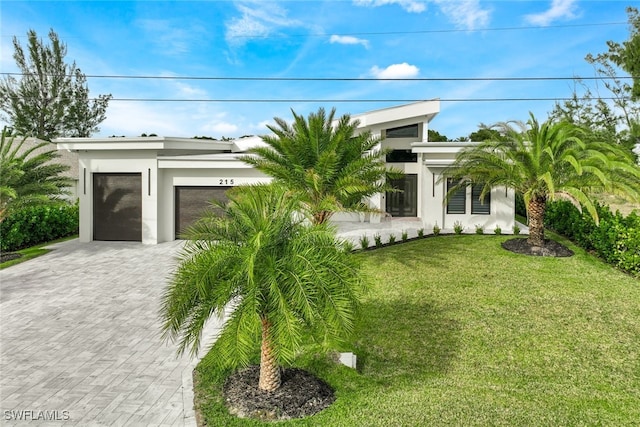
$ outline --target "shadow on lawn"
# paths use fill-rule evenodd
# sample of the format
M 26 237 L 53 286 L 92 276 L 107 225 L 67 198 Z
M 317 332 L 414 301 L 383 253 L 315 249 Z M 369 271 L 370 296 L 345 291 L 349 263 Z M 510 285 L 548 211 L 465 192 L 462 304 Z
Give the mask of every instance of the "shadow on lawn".
M 359 339 L 356 343 L 356 353 L 358 357 L 358 368 L 363 374 L 377 378 L 402 377 L 422 377 L 442 374 L 448 371 L 459 350 L 461 327 L 459 322 L 448 315 L 449 311 L 444 307 L 438 307 L 432 304 L 398 300 L 383 302 L 377 301 L 368 301 L 363 304 L 363 316 L 357 332 Z

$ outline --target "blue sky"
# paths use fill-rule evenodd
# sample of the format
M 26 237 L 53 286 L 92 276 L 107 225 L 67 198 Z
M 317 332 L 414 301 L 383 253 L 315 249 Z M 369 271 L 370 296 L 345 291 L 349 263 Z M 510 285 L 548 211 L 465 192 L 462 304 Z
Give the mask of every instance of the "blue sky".
M 553 109 L 554 101 L 471 101 L 486 98 L 570 98 L 575 86 L 571 80 L 518 81 L 433 81 L 379 80 L 403 78 L 433 79 L 594 76 L 593 67 L 584 60 L 585 54 L 605 52 L 607 39 L 622 42 L 629 38 L 625 6 L 640 7 L 640 2 L 556 0 L 548 1 L 408 0 L 299 1 L 287 2 L 245 1 L 5 1 L 0 2 L 1 72 L 14 72 L 12 37 L 17 36 L 24 46 L 28 29 L 34 29 L 44 40 L 51 27 L 68 46 L 67 61 L 74 61 L 87 76 L 151 76 L 165 79 L 140 79 L 87 77 L 92 95 L 110 93 L 114 96 L 97 136 L 155 134 L 170 136 L 236 137 L 248 134 L 265 134 L 274 116 L 290 120 L 292 110 L 305 115 L 321 106 L 351 115 L 404 103 L 399 100 L 442 98 L 440 113 L 430 127 L 451 138 L 468 135 L 482 123 L 489 124 L 506 120 L 526 120 L 530 112 L 543 119 Z M 340 81 L 234 80 L 183 80 L 170 77 L 320 78 L 369 79 Z M 286 102 L 158 102 L 151 99 L 213 100 L 282 100 Z

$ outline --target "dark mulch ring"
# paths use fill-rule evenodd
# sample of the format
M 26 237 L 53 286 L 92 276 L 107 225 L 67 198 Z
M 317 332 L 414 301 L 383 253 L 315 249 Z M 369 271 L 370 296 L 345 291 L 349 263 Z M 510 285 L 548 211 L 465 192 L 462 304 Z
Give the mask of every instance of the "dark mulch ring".
M 0 263 L 2 263 L 16 259 L 22 257 L 22 254 L 13 252 L 2 252 L 4 253 L 0 253 Z
M 564 257 L 569 257 L 574 255 L 574 252 L 562 244 L 550 239 L 545 239 L 545 243 L 543 247 L 533 246 L 528 243 L 526 238 L 514 238 L 506 241 L 502 243 L 502 247 L 512 252 L 520 254 L 535 256 Z
M 259 366 L 251 366 L 232 374 L 225 382 L 223 390 L 227 407 L 232 414 L 242 418 L 256 418 L 264 420 L 283 420 L 310 416 L 319 412 L 332 404 L 335 400 L 334 392 L 328 384 L 305 370 L 294 368 L 287 368 L 282 371 L 282 383 L 280 388 L 272 392 L 263 391 L 258 389 L 259 375 Z

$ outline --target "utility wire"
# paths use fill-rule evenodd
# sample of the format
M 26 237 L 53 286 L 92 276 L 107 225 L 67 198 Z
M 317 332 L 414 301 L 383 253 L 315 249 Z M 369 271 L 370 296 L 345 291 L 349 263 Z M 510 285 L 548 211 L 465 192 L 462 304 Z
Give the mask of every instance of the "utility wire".
M 461 29 L 460 28 L 448 29 L 413 30 L 409 31 L 389 31 L 367 32 L 335 33 L 278 34 L 258 35 L 231 35 L 226 37 L 230 39 L 260 39 L 298 37 L 317 37 L 344 36 L 362 36 L 395 35 L 427 34 L 452 33 L 489 32 L 531 30 L 540 30 L 570 28 L 594 27 L 623 25 L 629 25 L 625 20 L 620 22 L 591 23 L 579 24 L 567 24 L 540 26 L 503 27 L 487 28 Z M 0 38 L 27 38 L 27 36 L 20 36 L 4 34 L 0 34 Z M 69 37 L 72 39 L 81 37 Z
M 580 77 L 576 76 L 570 77 L 566 76 L 554 77 L 550 76 L 536 77 L 438 77 L 412 78 L 377 78 L 373 77 L 369 78 L 365 77 L 360 78 L 340 77 L 233 77 L 211 76 L 152 76 L 120 75 L 84 75 L 88 78 L 117 79 L 146 79 L 169 80 L 201 80 L 224 81 L 361 81 L 365 82 L 372 81 L 555 81 L 578 80 L 594 80 L 635 79 L 640 78 L 640 76 L 620 76 L 616 77 L 602 76 Z M 0 72 L 0 75 L 11 76 L 26 76 L 34 73 Z M 57 77 L 60 75 L 50 74 L 44 74 L 50 77 Z
M 529 98 L 447 98 L 425 99 L 182 99 L 178 98 L 174 99 L 158 98 L 111 98 L 110 101 L 133 102 L 199 102 L 232 103 L 383 103 L 400 102 L 405 103 L 429 101 L 452 102 L 508 102 L 531 101 L 569 101 L 575 99 L 571 97 L 534 97 Z M 597 99 L 608 100 L 615 100 L 620 98 L 612 97 L 601 97 Z

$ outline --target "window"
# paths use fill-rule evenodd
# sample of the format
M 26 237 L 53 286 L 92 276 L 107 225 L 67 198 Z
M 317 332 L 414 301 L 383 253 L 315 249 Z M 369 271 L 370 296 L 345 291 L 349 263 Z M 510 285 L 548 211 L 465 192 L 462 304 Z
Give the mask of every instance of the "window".
M 387 129 L 386 132 L 386 138 L 418 138 L 418 124 L 414 124 L 412 125 L 404 126 L 395 128 Z
M 390 152 L 386 155 L 386 163 L 417 163 L 417 153 L 412 153 L 410 149 L 397 149 L 399 150 L 394 150 Z
M 447 214 L 465 214 L 466 198 L 466 187 L 462 187 L 457 190 L 450 198 L 447 205 Z M 447 194 L 451 188 L 458 183 L 448 177 L 447 182 Z
M 471 214 L 490 214 L 490 210 L 491 194 L 490 192 L 486 194 L 483 200 L 480 200 L 480 195 L 482 192 L 483 184 L 473 184 L 472 187 L 472 199 Z

